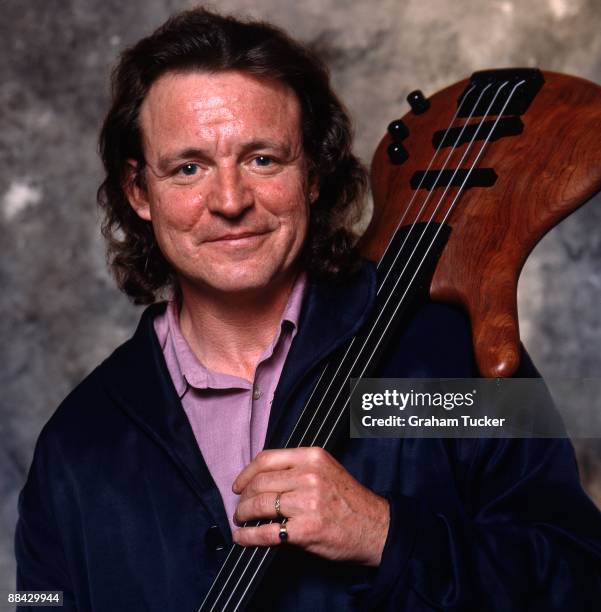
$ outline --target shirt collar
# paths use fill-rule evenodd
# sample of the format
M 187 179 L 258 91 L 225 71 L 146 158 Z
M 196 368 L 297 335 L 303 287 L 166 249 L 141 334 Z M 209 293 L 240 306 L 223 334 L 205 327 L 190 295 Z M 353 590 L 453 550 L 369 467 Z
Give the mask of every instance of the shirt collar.
M 303 298 L 305 293 L 307 282 L 305 272 L 301 272 L 294 283 L 292 290 L 285 308 L 282 315 L 282 322 L 287 321 L 293 325 L 295 329 L 298 327 L 302 305 Z
M 169 300 L 165 314 L 168 331 L 172 344 L 175 372 L 171 372 L 175 388 L 180 399 L 186 393 L 188 386 L 198 389 L 250 389 L 253 385 L 248 381 L 236 376 L 210 370 L 197 358 L 181 331 L 179 320 L 179 305 L 177 299 L 173 298 Z M 296 279 L 283 312 L 280 324 L 273 341 L 267 348 L 259 360 L 259 364 L 271 356 L 282 336 L 287 321 L 293 338 L 297 331 L 303 300 L 306 290 L 307 283 L 306 272 L 301 272 Z

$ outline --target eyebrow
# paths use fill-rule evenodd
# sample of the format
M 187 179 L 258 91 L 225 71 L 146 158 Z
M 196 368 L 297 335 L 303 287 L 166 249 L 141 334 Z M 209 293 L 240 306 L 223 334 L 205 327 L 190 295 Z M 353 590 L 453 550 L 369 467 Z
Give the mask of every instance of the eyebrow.
M 157 164 L 157 168 L 161 173 L 165 173 L 173 163 L 191 158 L 208 158 L 208 154 L 205 150 L 198 148 L 190 147 L 179 151 L 161 156 L 160 155 Z
M 179 151 L 161 156 L 158 158 L 157 168 L 161 173 L 166 172 L 173 163 L 187 159 L 195 158 L 206 159 L 210 158 L 209 152 L 205 149 L 193 147 L 189 147 Z M 274 149 L 280 151 L 287 158 L 290 156 L 291 150 L 289 145 L 269 139 L 256 139 L 244 144 L 240 152 L 243 156 L 255 150 L 264 149 Z

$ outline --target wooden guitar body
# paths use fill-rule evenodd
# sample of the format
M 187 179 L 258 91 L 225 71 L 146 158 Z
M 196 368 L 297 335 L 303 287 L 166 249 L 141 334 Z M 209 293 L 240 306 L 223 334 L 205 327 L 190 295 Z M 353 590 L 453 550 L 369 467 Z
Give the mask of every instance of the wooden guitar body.
M 485 115 L 486 97 L 498 89 L 506 70 L 476 74 L 435 94 L 402 118 L 403 125 L 384 136 L 374 155 L 371 178 L 374 201 L 374 216 L 360 243 L 363 255 L 377 262 L 400 225 L 432 221 L 451 226 L 451 237 L 441 255 L 430 286 L 432 300 L 456 303 L 466 310 L 471 320 L 474 346 L 480 372 L 487 377 L 510 376 L 519 365 L 519 335 L 516 294 L 519 274 L 528 255 L 545 233 L 601 189 L 601 87 L 579 78 L 550 72 L 538 72 L 541 81 L 533 84 L 523 113 L 509 104 L 502 115 L 498 107 L 518 81 L 519 74 L 500 92 L 490 114 Z M 455 169 L 468 169 L 473 166 L 473 185 L 455 186 L 451 175 Z M 472 117 L 454 117 L 463 93 L 467 92 L 478 74 L 486 76 L 471 93 L 465 95 L 462 114 L 475 109 Z M 476 96 L 486 82 L 493 83 L 477 105 Z M 431 187 L 437 175 L 444 187 L 424 188 L 429 179 Z M 479 134 L 470 140 L 478 124 L 482 124 Z M 463 179 L 460 171 L 454 178 L 455 183 Z M 421 188 L 416 189 L 420 175 L 424 180 Z M 486 133 L 491 133 L 490 142 L 484 143 Z M 447 172 L 436 175 L 431 172 L 442 169 Z M 461 127 L 470 126 L 461 134 Z

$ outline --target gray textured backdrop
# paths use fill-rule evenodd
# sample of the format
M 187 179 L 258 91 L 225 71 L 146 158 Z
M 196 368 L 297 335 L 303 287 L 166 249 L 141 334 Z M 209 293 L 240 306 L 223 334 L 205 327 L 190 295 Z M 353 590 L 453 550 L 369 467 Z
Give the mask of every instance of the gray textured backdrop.
M 132 331 L 139 314 L 114 288 L 105 266 L 95 202 L 95 190 L 102 176 L 96 152 L 97 131 L 107 104 L 108 71 L 119 51 L 160 24 L 171 12 L 194 4 L 172 0 L 10 0 L 0 0 L 0 280 L 0 351 L 2 358 L 0 420 L 0 588 L 13 585 L 12 541 L 18 491 L 22 485 L 40 427 L 70 389 Z M 219 9 L 267 18 L 289 29 L 294 35 L 317 46 L 330 66 L 335 84 L 356 120 L 358 153 L 367 161 L 388 122 L 406 111 L 404 96 L 418 86 L 427 94 L 483 68 L 513 65 L 537 66 L 578 75 L 601 83 L 601 0 L 376 0 L 369 3 L 344 0 L 314 0 L 296 2 L 221 0 Z M 601 200 L 597 197 L 543 239 L 528 262 L 520 284 L 520 315 L 523 338 L 545 376 L 600 376 L 601 317 L 598 302 L 601 295 Z M 598 440 L 578 444 L 580 467 L 590 493 L 601 503 L 601 487 L 595 474 L 601 450 Z

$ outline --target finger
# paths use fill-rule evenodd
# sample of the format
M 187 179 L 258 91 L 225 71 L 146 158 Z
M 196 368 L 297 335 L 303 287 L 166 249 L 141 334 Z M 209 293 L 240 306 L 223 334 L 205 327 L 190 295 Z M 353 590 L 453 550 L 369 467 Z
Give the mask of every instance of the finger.
M 271 492 L 267 492 L 239 502 L 234 515 L 234 522 L 241 525 L 245 522 L 257 519 L 277 519 L 282 517 L 277 515 L 275 508 L 275 501 L 277 494 Z M 293 492 L 280 495 L 280 509 L 281 515 L 290 518 L 307 512 L 307 503 L 305 503 L 306 496 Z
M 239 494 L 245 489 L 248 484 L 258 473 L 289 469 L 301 465 L 321 463 L 325 461 L 331 461 L 331 455 L 324 450 L 318 447 L 303 447 L 299 448 L 267 450 L 261 451 L 250 464 L 242 470 L 233 483 L 232 489 L 234 493 Z
M 234 523 L 240 525 L 245 522 L 257 519 L 274 519 L 278 518 L 275 509 L 275 501 L 277 493 L 270 492 L 254 496 L 239 503 L 234 514 Z M 281 504 L 281 495 L 280 502 Z
M 242 546 L 276 546 L 282 543 L 279 535 L 280 531 L 280 522 L 275 522 L 268 524 L 254 527 L 242 527 L 233 533 L 233 541 Z M 286 529 L 288 536 L 287 543 L 293 543 L 291 537 L 290 522 L 286 522 Z
M 303 487 L 304 483 L 304 479 L 302 473 L 296 468 L 291 468 L 284 470 L 279 470 L 267 472 L 260 472 L 254 476 L 240 494 L 240 502 L 250 498 L 267 492 L 272 493 L 274 497 L 278 493 L 282 494 Z
M 234 493 L 239 494 L 245 489 L 250 481 L 258 474 L 264 472 L 283 470 L 293 467 L 296 463 L 296 449 L 279 449 L 275 450 L 269 450 L 261 451 L 250 464 L 245 467 L 236 478 L 233 484 L 232 489 Z

